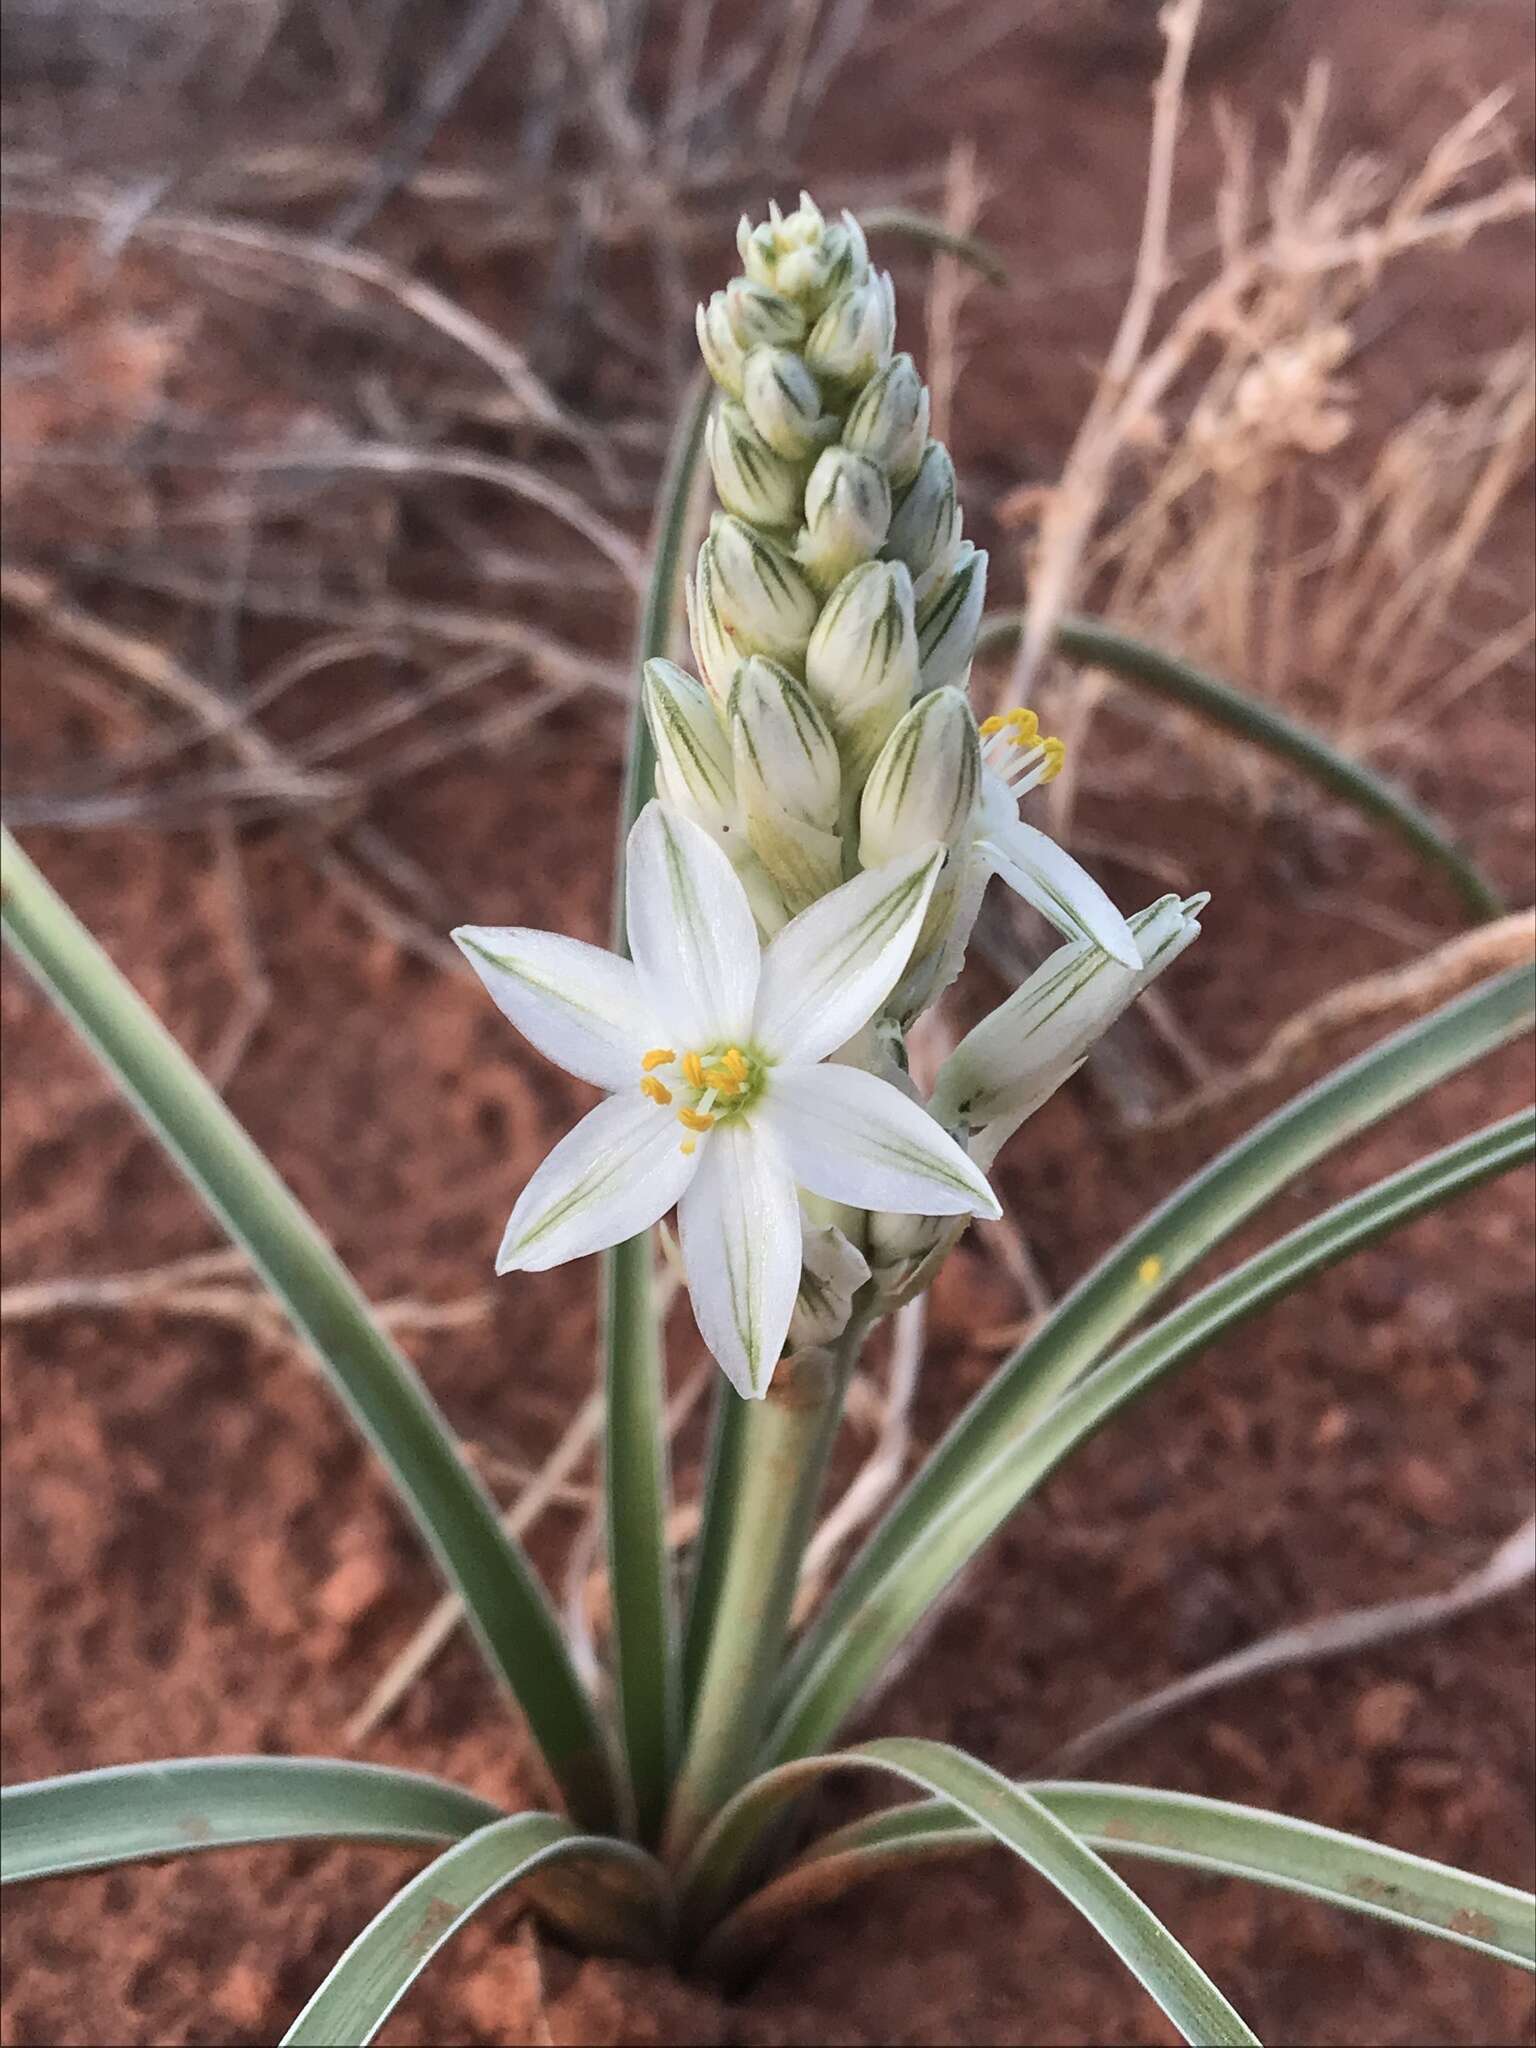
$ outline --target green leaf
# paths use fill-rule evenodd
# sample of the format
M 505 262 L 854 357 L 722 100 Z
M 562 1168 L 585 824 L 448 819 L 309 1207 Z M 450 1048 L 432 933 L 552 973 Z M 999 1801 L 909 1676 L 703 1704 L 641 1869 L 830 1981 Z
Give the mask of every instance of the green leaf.
M 461 1788 L 426 1775 L 347 1761 L 252 1756 L 170 1760 L 105 1768 L 0 1790 L 0 1883 L 18 1882 L 158 1856 L 242 1844 L 320 1836 L 430 1844 L 460 1838 L 501 1817 L 496 1807 Z
M 1168 1288 L 1282 1188 L 1336 1147 L 1476 1059 L 1528 1029 L 1536 1006 L 1536 971 L 1524 966 L 1492 979 L 1413 1024 L 1324 1079 L 1245 1135 L 1158 1207 L 1071 1290 L 1036 1333 L 1009 1358 L 960 1416 L 870 1536 L 793 1653 L 778 1694 L 786 1726 L 804 1699 L 812 1671 L 825 1662 L 855 1617 L 927 1547 L 931 1531 L 983 1473 L 1041 1417 Z
M 858 1610 L 857 1625 L 831 1634 L 818 1660 L 809 1666 L 768 1744 L 767 1759 L 775 1762 L 821 1747 L 959 1571 L 1043 1479 L 1125 1405 L 1205 1348 L 1232 1325 L 1290 1292 L 1312 1274 L 1457 1194 L 1536 1156 L 1536 1111 L 1526 1111 L 1459 1142 L 1333 1207 L 1216 1281 L 1138 1337 L 1069 1391 L 1020 1438 L 1009 1443 L 925 1524 L 921 1541 L 905 1551 L 867 1588 Z
M 1183 661 L 1090 618 L 1065 617 L 1056 628 L 1056 644 L 1061 652 L 1177 703 L 1206 721 L 1289 763 L 1313 781 L 1401 839 L 1425 865 L 1444 875 L 1477 922 L 1499 917 L 1507 908 L 1499 894 L 1438 823 L 1401 789 L 1268 704 Z M 983 622 L 977 653 L 1012 644 L 1020 634 L 1022 613 L 1006 613 Z
M 745 1848 L 814 1780 L 837 1771 L 867 1767 L 889 1772 L 942 1797 L 977 1827 L 1014 1851 L 1070 1900 L 1116 1953 L 1190 2043 L 1254 2043 L 1257 2039 L 1206 1974 L 1122 1879 L 1028 1789 L 1015 1786 L 987 1766 L 948 1745 L 912 1738 L 890 1738 L 864 1744 L 839 1754 L 802 1759 L 756 1779 L 724 1809 L 702 1844 L 685 1884 L 684 1910 L 718 1900 L 717 1878 L 733 1873 Z M 733 1939 L 722 1930 L 722 1939 L 704 1945 L 699 1958 L 706 1968 L 729 1959 Z
M 626 1766 L 641 1839 L 653 1843 L 659 1835 L 681 1735 L 681 1711 L 673 1592 L 666 1529 L 669 1488 L 664 1411 L 666 1378 L 652 1283 L 652 1232 L 646 1231 L 605 1253 L 602 1264 L 606 1535 L 613 1618 L 615 1682 Z M 682 557 L 711 391 L 702 373 L 696 380 L 662 478 L 650 583 L 639 629 L 635 660 L 636 700 L 631 719 L 615 874 L 614 949 L 627 953 L 622 872 L 628 831 L 653 791 L 655 756 L 639 698 L 638 679 L 644 662 L 671 650 L 680 603 Z
M 1099 1783 L 1031 1782 L 1026 1789 L 1074 1833 L 1104 1854 L 1171 1863 L 1217 1877 L 1242 1879 L 1297 1893 L 1528 1968 L 1536 1968 L 1536 1900 L 1531 1894 L 1446 1865 L 1288 1816 L 1189 1794 Z M 823 1904 L 879 1871 L 984 1846 L 991 1838 L 948 1800 L 932 1800 L 881 1813 L 829 1833 L 734 1912 L 715 1937 L 719 1950 L 747 1954 L 806 1906 Z
M 413 1981 L 442 1946 L 477 1911 L 503 1891 L 556 1860 L 611 1860 L 658 1875 L 642 1852 L 618 1840 L 581 1835 L 558 1817 L 534 1814 L 500 1819 L 470 1835 L 428 1865 L 369 1923 L 334 1966 L 284 2037 L 284 2048 L 344 2048 L 370 2042 Z
M 869 238 L 889 233 L 906 238 L 925 248 L 956 257 L 968 264 L 994 285 L 1007 287 L 1009 275 L 1004 259 L 992 244 L 974 235 L 957 233 L 931 217 L 903 208 L 893 206 L 873 209 L 861 216 L 861 224 Z
M 573 1812 L 595 1826 L 612 1822 L 615 1800 L 603 1733 L 566 1650 L 556 1619 L 519 1546 L 503 1533 L 493 1505 L 463 1461 L 445 1422 L 411 1366 L 380 1328 L 363 1297 L 315 1225 L 216 1093 L 7 832 L 0 836 L 0 879 L 4 934 L 60 1011 L 65 1013 L 233 1238 L 242 1245 L 318 1358 L 331 1384 L 390 1472 L 399 1494 L 449 1581 L 463 1599 L 492 1668 L 506 1680 Z

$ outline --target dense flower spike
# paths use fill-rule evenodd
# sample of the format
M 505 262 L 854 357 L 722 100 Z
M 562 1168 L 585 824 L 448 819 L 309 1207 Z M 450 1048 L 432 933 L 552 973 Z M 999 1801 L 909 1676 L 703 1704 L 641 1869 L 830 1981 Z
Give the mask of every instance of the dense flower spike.
M 543 1051 L 612 1092 L 540 1168 L 516 1206 L 499 1265 L 545 1266 L 636 1232 L 674 1204 L 699 1327 L 739 1392 L 762 1394 L 783 1345 L 809 1352 L 924 1287 L 973 1214 L 996 1211 L 977 1166 L 1070 1074 L 1118 1012 L 1197 934 L 1200 898 L 1163 900 L 1127 923 L 1096 882 L 1019 809 L 1062 766 L 1063 748 L 1026 708 L 977 724 L 966 695 L 986 591 L 987 559 L 968 539 L 951 455 L 929 435 L 929 397 L 912 356 L 896 352 L 895 293 L 850 215 L 830 222 L 805 194 L 796 210 L 738 230 L 743 274 L 713 293 L 696 318 L 701 353 L 719 392 L 703 443 L 720 504 L 685 590 L 697 679 L 668 661 L 648 662 L 641 687 L 659 797 L 631 835 L 627 908 L 635 966 L 545 933 L 468 927 L 456 935 L 500 1005 Z M 955 1050 L 926 1108 L 908 1080 L 904 1032 L 959 972 L 986 888 L 995 875 L 1037 909 L 1069 942 Z

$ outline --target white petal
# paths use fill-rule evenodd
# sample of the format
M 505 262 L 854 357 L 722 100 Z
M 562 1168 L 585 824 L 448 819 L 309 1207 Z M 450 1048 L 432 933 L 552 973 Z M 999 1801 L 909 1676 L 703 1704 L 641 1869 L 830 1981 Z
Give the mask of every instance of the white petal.
M 694 1314 L 703 1338 L 738 1393 L 745 1399 L 762 1398 L 782 1350 L 797 1297 L 801 1271 L 801 1223 L 794 1178 L 776 1142 L 756 1116 L 751 1122 L 719 1125 L 699 1142 L 700 1167 L 679 1206 L 680 1243 Z
M 758 984 L 760 956 L 756 926 L 747 897 L 725 854 L 698 825 L 655 799 L 647 805 L 630 834 L 627 851 L 626 906 L 628 937 L 644 994 L 678 1050 L 709 1048 L 747 1036 Z
M 1002 1211 L 979 1168 L 928 1113 L 894 1086 L 863 1070 L 840 1066 L 790 1067 L 773 1074 L 757 1116 L 778 1136 L 797 1181 L 816 1194 L 862 1208 L 920 1215 L 974 1214 L 996 1218 Z
M 917 939 L 943 855 L 943 848 L 934 846 L 881 865 L 847 882 L 791 920 L 764 950 L 753 1036 L 767 1056 L 811 1065 L 841 1045 L 871 1017 L 900 977 Z
M 1097 882 L 1067 853 L 1044 833 L 1018 819 L 1005 824 L 989 822 L 985 845 L 1001 878 L 1069 938 L 1088 938 L 1125 967 L 1138 971 L 1143 962 L 1127 922 Z
M 542 1270 L 622 1241 L 649 1227 L 671 1208 L 695 1174 L 699 1159 L 680 1150 L 685 1134 L 673 1114 L 647 1100 L 636 1086 L 632 1093 L 610 1097 L 590 1112 L 550 1153 L 524 1189 L 509 1221 L 496 1262 L 496 1271 Z
M 533 1045 L 567 1071 L 607 1089 L 622 1088 L 637 1078 L 640 1053 L 658 1043 L 633 963 L 594 946 L 561 935 L 519 927 L 460 926 L 451 934 L 499 1007 Z

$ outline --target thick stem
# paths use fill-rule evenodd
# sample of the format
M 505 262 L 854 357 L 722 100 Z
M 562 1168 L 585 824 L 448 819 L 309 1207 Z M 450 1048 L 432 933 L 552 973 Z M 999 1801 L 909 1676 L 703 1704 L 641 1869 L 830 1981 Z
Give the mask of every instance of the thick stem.
M 797 1582 L 849 1380 L 870 1321 L 856 1316 L 834 1352 L 814 1349 L 783 1360 L 763 1401 L 742 1404 L 735 1431 L 737 1491 L 684 1763 L 676 1784 L 663 1848 L 669 1862 L 683 1857 L 720 1805 L 744 1784 L 765 1729 L 774 1679 L 780 1667 Z

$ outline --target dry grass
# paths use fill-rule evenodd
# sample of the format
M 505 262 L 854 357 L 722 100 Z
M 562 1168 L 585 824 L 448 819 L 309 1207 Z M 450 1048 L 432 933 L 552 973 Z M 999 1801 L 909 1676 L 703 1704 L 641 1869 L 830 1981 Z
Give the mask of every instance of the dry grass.
M 1228 113 L 1219 124 L 1226 170 L 1213 210 L 1218 262 L 1208 281 L 1169 292 L 1167 206 L 1191 6 L 1168 10 L 1169 50 L 1154 117 L 1142 261 L 1095 395 L 1057 484 L 1014 493 L 1003 518 L 1023 530 L 1030 600 L 1010 695 L 1046 689 L 1058 702 L 1052 721 L 1080 740 L 1106 685 L 1049 683 L 1051 626 L 1076 601 L 1284 703 L 1358 752 L 1390 753 L 1411 767 L 1415 742 L 1439 713 L 1502 669 L 1529 662 L 1536 617 L 1520 593 L 1493 594 L 1506 616 L 1468 641 L 1457 605 L 1479 578 L 1482 549 L 1532 464 L 1536 344 L 1518 332 L 1476 364 L 1469 396 L 1431 399 L 1376 441 L 1361 417 L 1352 372 L 1415 265 L 1418 290 L 1454 290 L 1454 256 L 1481 232 L 1531 215 L 1536 185 L 1512 171 L 1502 92 L 1480 101 L 1409 168 L 1326 153 L 1329 74 L 1314 67 L 1278 163 L 1263 175 L 1250 131 Z M 1190 721 L 1179 721 L 1206 788 L 1215 772 L 1261 801 L 1272 786 L 1263 758 L 1211 741 Z M 1053 788 L 1055 822 L 1065 830 L 1075 789 L 1069 772 Z

